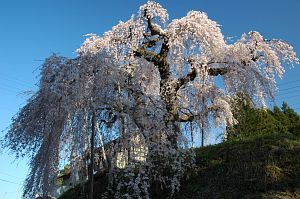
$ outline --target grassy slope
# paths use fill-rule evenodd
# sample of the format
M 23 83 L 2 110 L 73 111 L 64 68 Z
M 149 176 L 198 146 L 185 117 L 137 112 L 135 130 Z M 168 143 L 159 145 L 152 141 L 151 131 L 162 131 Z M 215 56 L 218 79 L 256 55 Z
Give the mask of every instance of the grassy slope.
M 59 199 L 87 199 L 87 193 L 89 193 L 89 182 L 87 182 L 84 186 L 84 188 L 81 188 L 78 184 L 75 188 L 71 189 L 70 189 L 62 195 Z M 107 185 L 108 180 L 107 177 L 107 173 L 105 172 L 98 174 L 95 175 L 94 180 L 94 197 L 95 199 L 99 199 L 102 193 L 104 192 Z M 85 191 L 85 193 L 81 193 L 84 191 Z
M 176 198 L 255 198 L 300 198 L 300 138 L 291 134 L 264 134 L 226 142 L 213 146 L 211 146 L 196 150 L 197 172 L 199 173 L 194 177 L 185 182 L 180 192 Z
M 202 198 L 279 198 L 300 198 L 300 138 L 291 134 L 264 134 L 226 142 L 220 144 L 199 149 L 196 149 L 196 167 L 195 171 L 190 171 L 193 177 L 184 182 L 180 192 L 173 197 L 179 199 L 185 199 L 189 198 L 193 199 Z M 96 191 L 95 196 L 99 196 L 104 189 L 106 181 L 105 173 L 96 177 Z M 79 189 L 75 188 L 64 195 L 59 199 L 71 199 L 79 198 Z

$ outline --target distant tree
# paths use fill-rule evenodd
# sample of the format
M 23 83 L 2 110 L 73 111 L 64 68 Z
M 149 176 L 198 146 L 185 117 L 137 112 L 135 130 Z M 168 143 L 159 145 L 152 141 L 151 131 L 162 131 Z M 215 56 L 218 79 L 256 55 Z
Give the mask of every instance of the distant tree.
M 232 104 L 233 110 L 233 114 L 238 123 L 227 129 L 229 139 L 236 137 L 249 136 L 258 134 L 271 133 L 286 133 L 288 132 L 299 135 L 300 129 L 300 116 L 291 108 L 284 102 L 281 109 L 277 106 L 274 106 L 273 110 L 267 109 L 256 108 L 253 104 L 250 99 L 240 94 L 237 97 L 233 98 Z
M 294 134 L 300 135 L 300 117 L 298 113 L 294 111 L 291 107 L 288 106 L 286 102 L 283 102 L 281 109 L 281 112 L 280 116 L 282 117 L 277 117 L 280 122 L 287 127 L 288 131 Z M 285 116 L 285 117 L 281 114 L 283 113 Z M 275 111 L 274 112 L 275 114 Z
M 291 125 L 291 121 L 290 120 L 282 110 L 276 105 L 273 108 L 273 110 L 268 110 L 269 113 L 279 122 L 280 122 L 284 129 L 284 131 L 289 131 L 289 126 Z
M 84 162 L 80 159 L 94 143 L 94 138 L 100 146 L 99 137 L 95 130 L 98 125 L 105 142 L 118 138 L 119 142 L 114 148 L 125 147 L 130 148 L 132 134 L 139 134 L 143 139 L 148 151 L 146 162 L 133 166 L 129 162 L 125 172 L 126 181 L 113 180 L 110 188 L 112 197 L 118 198 L 122 196 L 122 191 L 127 192 L 125 196 L 136 198 L 149 198 L 149 185 L 155 183 L 172 194 L 178 189 L 185 171 L 190 165 L 188 151 L 183 149 L 190 147 L 186 126 L 192 124 L 197 133 L 201 128 L 207 131 L 213 126 L 222 127 L 234 124 L 234 120 L 229 102 L 230 96 L 242 91 L 257 104 L 264 105 L 267 98 L 273 98 L 276 74 L 281 78 L 284 71 L 282 62 L 292 64 L 298 61 L 292 47 L 284 41 L 264 39 L 260 33 L 253 31 L 243 35 L 234 43 L 230 44 L 226 42 L 218 24 L 209 19 L 204 12 L 192 11 L 182 18 L 168 21 L 168 13 L 161 5 L 152 1 L 148 2 L 140 7 L 138 14 L 125 22 L 120 22 L 101 37 L 91 33 L 79 50 L 76 59 L 68 59 L 54 55 L 46 59 L 41 70 L 41 78 L 38 91 L 19 112 L 6 136 L 4 145 L 16 153 L 18 157 L 27 155 L 31 157 L 31 170 L 25 185 L 24 198 L 32 198 L 37 192 L 46 196 L 55 185 L 59 160 L 66 155 L 71 163 L 71 170 L 81 169 Z M 223 81 L 223 87 L 216 84 L 218 75 Z M 115 176 L 116 168 L 111 168 L 111 174 Z M 111 157 L 113 162 L 117 157 Z

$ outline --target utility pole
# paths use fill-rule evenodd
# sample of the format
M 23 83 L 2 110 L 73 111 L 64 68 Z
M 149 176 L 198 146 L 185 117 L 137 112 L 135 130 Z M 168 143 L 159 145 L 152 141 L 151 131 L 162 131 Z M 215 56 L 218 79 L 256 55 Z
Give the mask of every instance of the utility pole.
M 191 147 L 194 148 L 194 137 L 193 126 L 192 122 L 190 122 L 190 126 L 191 136 Z
M 89 171 L 90 177 L 89 175 L 90 181 L 90 195 L 89 199 L 93 199 L 93 194 L 94 178 L 94 147 L 95 131 L 96 116 L 95 109 L 92 114 L 93 114 L 92 117 L 92 125 L 91 142 L 90 154 L 91 152 L 90 160 L 90 173 Z
M 205 122 L 202 118 L 201 123 L 201 147 L 204 147 L 204 136 L 205 132 L 204 128 L 205 124 Z M 205 102 L 206 104 L 205 99 L 205 98 L 206 97 L 202 96 L 202 111 L 205 112 L 205 116 L 208 116 L 206 115 L 207 113 L 207 108 Z M 205 118 L 206 120 L 206 117 Z

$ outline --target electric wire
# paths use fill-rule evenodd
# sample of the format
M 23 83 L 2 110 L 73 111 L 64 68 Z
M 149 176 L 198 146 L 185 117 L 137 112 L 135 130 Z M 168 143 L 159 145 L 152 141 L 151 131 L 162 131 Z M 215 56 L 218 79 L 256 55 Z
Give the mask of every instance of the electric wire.
M 0 181 L 9 183 L 19 185 L 23 185 L 21 183 L 15 182 L 8 180 L 7 180 L 0 178 Z

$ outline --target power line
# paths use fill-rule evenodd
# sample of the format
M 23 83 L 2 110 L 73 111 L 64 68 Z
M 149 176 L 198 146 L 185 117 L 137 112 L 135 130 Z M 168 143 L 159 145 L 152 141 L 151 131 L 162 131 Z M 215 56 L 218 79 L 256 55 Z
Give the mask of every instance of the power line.
M 0 192 L 0 194 L 8 194 L 19 193 L 20 192 L 18 188 L 17 190 L 13 191 L 5 192 Z
M 7 173 L 3 172 L 0 171 L 0 174 L 6 175 L 7 176 L 12 177 L 16 179 L 20 179 L 21 181 L 21 178 Z M 1 108 L 1 107 L 0 106 L 0 108 Z
M 1 181 L 14 184 L 18 185 L 22 185 L 23 184 L 19 183 L 7 180 L 3 179 L 0 178 L 0 182 Z
M 12 89 L 8 89 L 4 87 L 3 88 L 0 84 L 0 90 L 3 91 L 9 92 L 15 94 L 16 95 L 20 93 L 22 91 L 13 91 Z
M 31 90 L 27 89 L 28 90 L 22 89 L 15 87 L 5 85 L 1 85 L 0 83 L 0 90 L 6 91 L 17 95 L 24 94 L 28 93 L 28 91 L 34 91 L 34 89 Z
M 285 97 L 291 98 L 300 97 L 300 95 L 295 95 L 291 96 L 287 96 Z M 285 96 L 280 95 L 282 96 L 279 96 L 279 98 L 283 98 Z M 293 91 L 293 93 L 294 93 L 294 92 Z
M 8 88 L 17 90 L 21 91 L 24 90 L 18 87 L 7 84 L 3 83 L 5 84 L 1 83 L 2 88 L 3 87 L 7 87 Z
M 300 91 L 296 90 L 296 91 L 291 91 L 287 92 L 280 93 L 280 92 L 275 95 L 278 96 L 287 95 L 292 93 L 295 94 L 295 92 L 299 91 L 297 92 L 300 92 Z
M 291 87 L 284 89 L 279 89 L 279 91 L 291 90 L 292 89 L 299 88 L 300 86 L 300 85 L 292 87 Z
M 10 82 L 5 81 L 1 81 L 1 78 L 0 80 L 1 84 L 0 84 L 3 88 L 3 86 L 18 90 L 22 90 L 35 88 L 34 87 L 34 85 L 20 83 L 16 81 L 8 80 Z
M 0 73 L 1 78 L 4 79 L 5 79 L 9 81 L 13 81 L 17 83 L 29 86 L 32 85 L 32 84 L 23 80 L 21 80 L 17 78 L 7 75 L 3 73 Z
M 298 80 L 292 80 L 284 83 L 278 84 L 279 86 L 289 84 L 293 82 L 300 82 L 300 80 L 296 79 Z
M 12 83 L 11 84 L 7 82 L 2 82 L 0 81 L 1 82 L 0 85 L 2 88 L 14 90 L 18 91 L 22 91 L 26 90 L 33 89 L 32 85 L 31 87 L 18 84 Z M 24 88 L 25 87 L 27 88 Z

